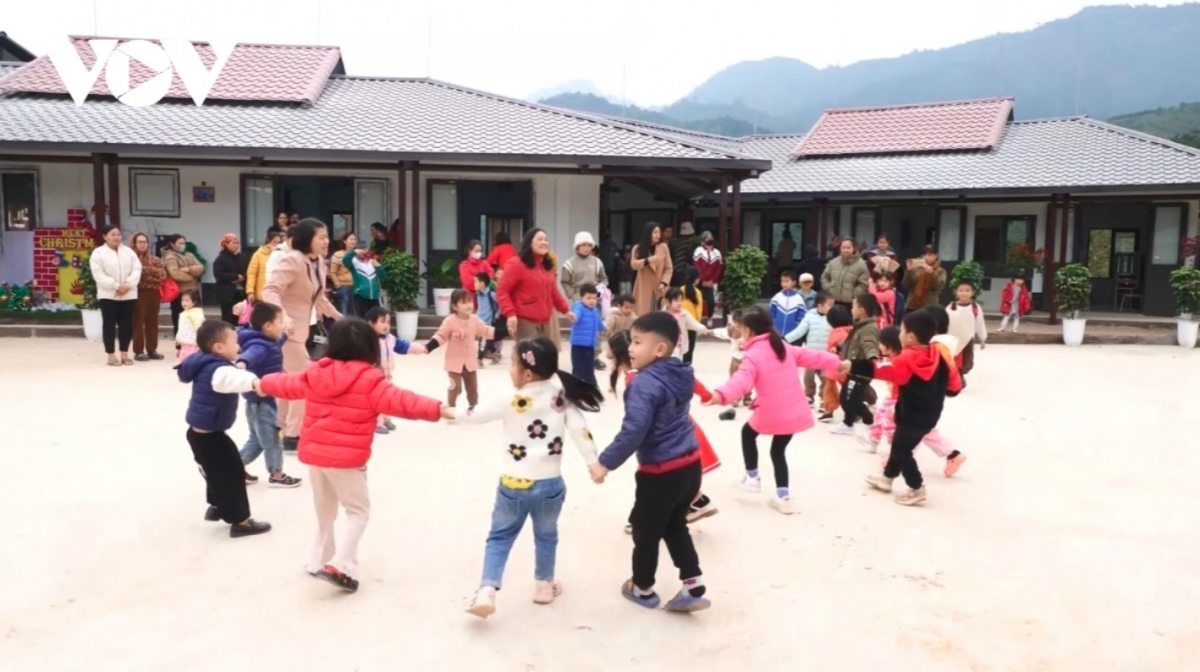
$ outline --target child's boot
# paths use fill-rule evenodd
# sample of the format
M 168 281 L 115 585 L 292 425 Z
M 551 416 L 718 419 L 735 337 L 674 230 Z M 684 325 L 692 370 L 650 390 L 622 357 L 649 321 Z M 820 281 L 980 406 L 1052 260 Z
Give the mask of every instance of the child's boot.
M 947 458 L 944 470 L 944 475 L 947 479 L 953 477 L 961 467 L 967 458 L 965 455 L 957 451 Z
M 495 608 L 496 589 L 491 586 L 484 586 L 479 588 L 473 599 L 471 604 L 467 610 L 468 613 L 484 619 L 495 613 L 496 607 Z
M 894 500 L 898 504 L 908 506 L 912 506 L 924 503 L 927 499 L 927 494 L 926 489 L 923 485 L 920 489 L 909 489 L 904 492 L 896 494 Z
M 560 582 L 541 580 L 536 582 L 535 591 L 533 601 L 538 604 L 549 604 L 553 602 L 556 597 L 562 593 L 562 587 Z
M 865 480 L 868 485 L 877 490 L 887 493 L 891 493 L 893 488 L 893 479 L 886 477 L 883 473 L 868 475 Z

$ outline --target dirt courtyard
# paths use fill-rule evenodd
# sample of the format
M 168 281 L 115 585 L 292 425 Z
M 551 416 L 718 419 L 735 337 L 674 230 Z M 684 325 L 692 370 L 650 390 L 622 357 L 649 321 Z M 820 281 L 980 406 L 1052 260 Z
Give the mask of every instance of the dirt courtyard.
M 495 617 L 483 622 L 463 612 L 477 585 L 502 451 L 499 424 L 481 428 L 404 422 L 398 432 L 377 439 L 370 467 L 372 517 L 360 550 L 360 592 L 346 596 L 301 571 L 316 526 L 307 483 L 295 490 L 249 488 L 254 515 L 275 525 L 267 536 L 233 540 L 224 526 L 205 523 L 203 486 L 184 439 L 187 390 L 165 361 L 106 368 L 101 346 L 77 340 L 0 339 L 4 467 L 1 471 L 0 668 L 11 670 L 433 670 L 540 671 L 645 670 L 1166 671 L 1200 667 L 1200 453 L 1197 449 L 1200 359 L 1177 348 L 1137 346 L 994 346 L 981 353 L 967 392 L 948 403 L 942 427 L 970 457 L 955 479 L 941 477 L 942 462 L 924 447 L 918 453 L 931 498 L 924 508 L 899 507 L 861 482 L 878 463 L 851 438 L 832 436 L 824 424 L 796 438 L 789 451 L 796 515 L 786 518 L 733 486 L 743 468 L 738 434 L 745 417 L 721 423 L 714 408 L 693 407 L 725 463 L 704 482 L 721 513 L 692 527 L 714 608 L 691 616 L 644 611 L 622 600 L 617 588 L 629 574 L 631 542 L 621 530 L 633 496 L 633 462 L 595 486 L 570 445 L 564 463 L 569 492 L 560 525 L 558 575 L 566 591 L 552 606 L 533 605 L 532 534 L 527 528 L 513 549 Z M 399 359 L 398 384 L 440 398 L 447 384 L 437 355 Z M 697 375 L 712 388 L 725 380 L 729 347 L 705 342 L 699 346 Z M 615 400 L 589 420 L 601 446 L 616 433 L 623 408 Z M 482 393 L 510 391 L 506 365 L 480 372 Z M 664 548 L 657 587 L 666 597 L 679 585 Z M 285 471 L 306 478 L 306 468 L 288 455 Z M 240 445 L 247 435 L 242 418 L 230 433 Z M 763 439 L 764 487 L 772 482 Z

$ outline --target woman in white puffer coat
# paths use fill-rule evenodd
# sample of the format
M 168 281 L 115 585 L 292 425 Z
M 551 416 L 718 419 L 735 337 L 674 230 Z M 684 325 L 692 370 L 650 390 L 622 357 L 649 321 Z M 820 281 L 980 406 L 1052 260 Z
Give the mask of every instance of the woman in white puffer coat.
M 117 226 L 109 225 L 100 230 L 104 243 L 90 254 L 89 267 L 95 281 L 102 322 L 103 341 L 110 366 L 133 365 L 129 352 L 133 333 L 133 322 L 142 267 L 135 252 L 129 247 L 122 244 L 122 232 Z M 116 357 L 116 346 L 119 340 L 120 360 Z

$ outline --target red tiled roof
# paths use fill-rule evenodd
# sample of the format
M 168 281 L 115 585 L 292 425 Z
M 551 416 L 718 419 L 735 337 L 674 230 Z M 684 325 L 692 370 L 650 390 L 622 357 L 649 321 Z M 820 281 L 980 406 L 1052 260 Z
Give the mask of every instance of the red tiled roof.
M 277 45 L 237 44 L 208 95 L 208 100 L 226 101 L 314 103 L 321 94 L 329 76 L 337 70 L 342 58 L 338 47 Z M 69 93 L 48 56 L 40 57 L 0 79 L 0 91 L 58 94 Z M 85 67 L 90 70 L 96 59 L 86 37 L 70 37 Z M 130 86 L 134 88 L 155 74 L 136 60 L 130 59 Z M 211 68 L 217 58 L 207 42 L 192 42 L 206 68 Z M 165 99 L 192 99 L 176 73 Z M 91 95 L 112 96 L 102 72 L 92 87 Z M 122 43 L 130 40 L 118 37 Z
M 1006 124 L 1012 117 L 1013 101 L 1010 97 L 989 99 L 874 108 L 827 110 L 793 152 L 800 157 L 895 154 L 979 150 L 993 149 L 999 141 Z

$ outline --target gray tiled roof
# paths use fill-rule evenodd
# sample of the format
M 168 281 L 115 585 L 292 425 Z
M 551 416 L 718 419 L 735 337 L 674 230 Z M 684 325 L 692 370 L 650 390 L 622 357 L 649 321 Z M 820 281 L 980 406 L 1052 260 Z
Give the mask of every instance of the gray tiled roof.
M 683 165 L 769 166 L 766 162 L 730 151 L 610 120 L 505 98 L 426 79 L 384 79 L 333 76 L 315 106 L 222 103 L 199 106 L 188 103 L 163 102 L 143 108 L 133 108 L 112 100 L 90 99 L 80 108 L 69 99 L 14 93 L 0 95 L 0 143 L 22 142 L 85 145 L 105 144 L 187 148 L 218 148 L 291 150 L 295 153 L 378 152 L 396 155 L 455 155 L 514 160 L 514 156 L 545 160 L 557 157 L 593 157 L 614 165 L 678 161 Z
M 677 138 L 686 142 L 692 142 L 719 149 L 736 153 L 744 153 L 742 147 L 744 138 L 736 138 L 670 126 L 639 120 L 603 115 L 595 115 L 621 124 L 649 130 L 659 135 Z
M 1054 190 L 1088 187 L 1126 187 L 1200 184 L 1200 151 L 1171 142 L 1082 117 L 1010 122 L 998 146 L 992 151 L 832 158 L 795 158 L 794 153 L 803 135 L 765 136 L 741 139 L 742 152 L 772 160 L 774 169 L 742 184 L 743 194 L 810 194 L 814 195 L 927 191 L 1013 190 L 1037 189 Z

